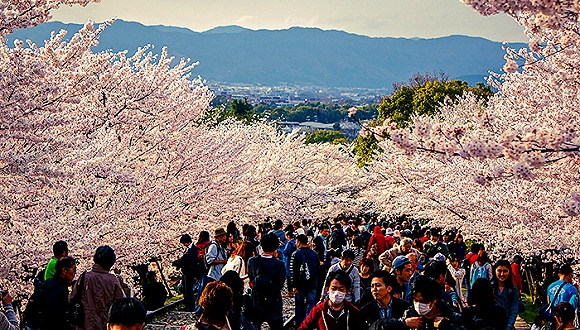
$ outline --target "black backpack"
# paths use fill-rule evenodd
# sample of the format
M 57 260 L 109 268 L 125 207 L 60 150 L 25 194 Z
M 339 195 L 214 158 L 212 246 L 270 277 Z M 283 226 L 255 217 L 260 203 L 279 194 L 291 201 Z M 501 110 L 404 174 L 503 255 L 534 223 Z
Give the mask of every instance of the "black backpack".
M 281 300 L 280 290 L 273 280 L 272 276 L 266 272 L 262 272 L 263 267 L 262 262 L 262 257 L 258 256 L 256 259 L 258 263 L 257 274 L 253 282 L 252 293 L 252 301 L 255 308 L 259 310 L 271 311 L 277 308 Z
M 295 261 L 295 265 L 299 267 L 295 285 L 297 288 L 304 289 L 310 289 L 316 287 L 318 276 L 318 271 L 319 263 L 317 255 L 315 251 L 311 250 L 298 250 L 294 256 L 297 260 Z
M 33 281 L 34 289 L 33 293 L 29 298 L 27 303 L 26 308 L 23 313 L 23 323 L 30 327 L 35 328 L 39 327 L 46 322 L 47 317 L 44 312 L 40 301 L 40 297 L 46 286 L 46 282 L 44 281 L 44 277 L 45 269 L 43 269 L 38 272 Z

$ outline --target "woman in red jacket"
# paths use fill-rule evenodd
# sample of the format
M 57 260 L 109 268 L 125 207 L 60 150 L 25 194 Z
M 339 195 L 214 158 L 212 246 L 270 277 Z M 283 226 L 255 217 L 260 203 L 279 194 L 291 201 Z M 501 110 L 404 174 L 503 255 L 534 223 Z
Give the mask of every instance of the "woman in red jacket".
M 312 330 L 316 329 L 327 330 L 356 330 L 361 329 L 360 311 L 353 304 L 345 300 L 346 294 L 350 291 L 351 283 L 350 276 L 345 272 L 340 270 L 338 271 L 329 273 L 326 280 L 325 289 L 328 293 L 328 298 L 314 307 L 306 318 L 298 328 L 298 330 Z
M 378 255 L 382 254 L 383 252 L 389 248 L 387 242 L 386 237 L 382 234 L 380 226 L 375 226 L 373 230 L 373 234 L 370 239 L 369 241 L 368 250 L 370 250 L 373 245 L 376 244 L 376 250 Z

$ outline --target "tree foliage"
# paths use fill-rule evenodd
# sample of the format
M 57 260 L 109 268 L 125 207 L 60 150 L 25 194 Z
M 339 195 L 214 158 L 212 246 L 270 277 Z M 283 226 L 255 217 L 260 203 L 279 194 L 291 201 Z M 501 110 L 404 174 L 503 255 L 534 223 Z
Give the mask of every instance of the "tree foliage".
M 305 138 L 305 144 L 318 143 L 346 144 L 346 140 L 343 133 L 335 130 L 318 130 L 311 133 Z
M 444 75 L 437 76 L 426 73 L 416 75 L 410 78 L 407 84 L 398 83 L 393 86 L 397 88 L 392 95 L 385 98 L 378 108 L 378 118 L 370 123 L 370 127 L 380 126 L 386 121 L 396 124 L 397 128 L 407 127 L 411 123 L 414 116 L 435 116 L 445 101 L 455 102 L 466 92 L 473 93 L 479 99 L 485 102 L 494 94 L 489 86 L 479 83 L 475 86 L 469 86 L 467 82 L 456 80 L 447 81 Z M 377 143 L 376 139 L 360 136 L 355 141 L 353 150 L 356 156 L 359 166 L 363 166 L 371 160 L 374 152 L 380 152 L 381 150 Z
M 208 125 L 213 126 L 217 125 L 229 119 L 233 119 L 244 124 L 248 124 L 253 123 L 263 117 L 262 115 L 258 114 L 252 105 L 245 99 L 235 99 L 226 104 L 220 104 L 214 105 L 210 111 L 205 115 L 201 122 Z
M 261 104 L 256 106 L 256 112 L 266 114 L 272 120 L 296 122 L 314 121 L 324 123 L 334 123 L 339 122 L 348 118 L 348 110 L 352 105 L 327 104 L 318 102 L 311 102 L 290 106 L 272 106 Z M 364 120 L 376 118 L 378 114 L 376 105 L 367 105 L 359 108 L 358 113 L 358 117 Z
M 379 121 L 389 120 L 396 123 L 398 128 L 407 127 L 414 115 L 424 115 L 431 116 L 435 115 L 443 102 L 448 99 L 454 102 L 465 92 L 472 92 L 485 101 L 494 94 L 488 86 L 483 86 L 481 83 L 474 87 L 468 86 L 467 82 L 456 80 L 447 81 L 435 80 L 431 80 L 418 85 L 406 86 L 402 86 L 397 90 L 390 97 L 386 97 L 378 108 Z

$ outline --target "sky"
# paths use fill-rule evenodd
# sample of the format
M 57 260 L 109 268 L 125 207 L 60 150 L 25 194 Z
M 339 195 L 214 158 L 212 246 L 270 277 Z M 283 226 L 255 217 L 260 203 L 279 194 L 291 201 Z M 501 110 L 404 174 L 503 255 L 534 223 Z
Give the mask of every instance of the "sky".
M 267 0 L 102 0 L 84 7 L 63 7 L 52 12 L 54 20 L 70 23 L 84 23 L 90 19 L 99 22 L 112 18 L 118 18 L 128 21 L 136 21 L 146 25 L 166 25 L 184 27 L 200 33 L 218 26 L 237 25 L 251 29 L 284 29 L 295 26 L 306 27 L 316 27 L 326 30 L 342 30 L 347 32 L 375 37 L 431 38 L 458 34 L 483 37 L 495 41 L 525 42 L 529 39 L 523 34 L 523 29 L 511 18 L 505 15 L 483 17 L 459 0 Z

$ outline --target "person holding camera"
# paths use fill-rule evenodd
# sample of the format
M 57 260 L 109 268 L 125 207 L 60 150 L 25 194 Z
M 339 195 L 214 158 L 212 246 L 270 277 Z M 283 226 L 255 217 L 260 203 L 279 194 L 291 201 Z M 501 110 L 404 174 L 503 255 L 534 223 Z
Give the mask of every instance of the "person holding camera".
M 16 315 L 12 306 L 12 297 L 7 290 L 0 290 L 1 298 L 2 296 L 3 313 L 0 314 L 0 330 L 15 330 L 19 329 L 19 321 Z
M 186 311 L 195 311 L 195 298 L 194 287 L 196 283 L 195 272 L 198 262 L 198 250 L 196 246 L 193 242 L 192 237 L 188 234 L 183 234 L 180 239 L 180 244 L 184 246 L 186 250 L 183 256 L 179 259 L 174 261 L 172 264 L 175 268 L 181 269 L 182 275 L 182 288 Z

